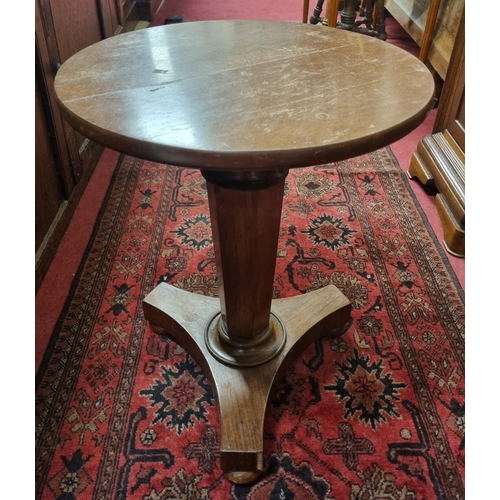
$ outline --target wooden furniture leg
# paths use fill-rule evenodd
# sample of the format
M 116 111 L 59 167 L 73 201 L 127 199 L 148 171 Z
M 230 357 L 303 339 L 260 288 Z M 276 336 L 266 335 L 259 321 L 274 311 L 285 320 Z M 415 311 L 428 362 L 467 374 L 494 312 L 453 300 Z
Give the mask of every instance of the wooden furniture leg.
M 247 483 L 254 480 L 263 469 L 263 427 L 266 408 L 275 386 L 294 359 L 309 345 L 322 336 L 339 336 L 349 325 L 351 306 L 347 298 L 333 285 L 311 293 L 272 301 L 272 295 L 284 184 L 286 171 L 238 173 L 202 171 L 207 183 L 219 288 L 219 299 L 192 294 L 163 283 L 153 290 L 143 301 L 144 313 L 155 332 L 173 336 L 197 361 L 211 381 L 217 398 L 220 417 L 220 464 L 226 478 L 235 483 Z
M 352 31 L 355 25 L 357 9 L 359 4 L 359 0 L 346 0 L 340 16 L 341 20 L 340 23 L 340 27 L 347 30 Z
M 309 4 L 309 0 L 304 0 L 303 3 L 303 8 L 302 23 L 307 24 L 308 20 Z
M 318 0 L 318 1 L 309 20 L 310 24 L 316 25 L 324 20 L 320 16 L 323 9 L 324 0 Z
M 339 5 L 339 1 L 341 0 L 328 0 L 327 5 L 327 21 L 328 21 L 327 25 L 330 27 L 336 27 L 338 15 Z
M 387 34 L 386 29 L 384 0 L 375 0 L 374 9 L 374 29 L 377 33 L 377 38 L 383 40 L 387 40 Z
M 355 21 L 351 30 L 377 37 L 378 39 L 385 40 L 387 39 L 387 34 L 385 28 L 385 23 L 384 0 L 364 0 L 362 3 L 362 7 L 360 10 L 360 15 L 362 12 L 363 19 Z M 353 16 L 351 12 L 354 8 L 354 15 L 355 15 L 357 3 L 351 0 L 351 4 L 349 8 L 349 16 Z M 347 16 L 347 13 L 344 14 L 345 19 L 349 19 L 349 27 L 352 18 Z M 363 29 L 362 25 L 366 25 Z
M 419 54 L 419 58 L 422 62 L 426 62 L 432 39 L 434 32 L 438 14 L 441 2 L 441 0 L 431 0 L 427 14 L 427 18 L 423 34 L 422 35 L 420 50 Z

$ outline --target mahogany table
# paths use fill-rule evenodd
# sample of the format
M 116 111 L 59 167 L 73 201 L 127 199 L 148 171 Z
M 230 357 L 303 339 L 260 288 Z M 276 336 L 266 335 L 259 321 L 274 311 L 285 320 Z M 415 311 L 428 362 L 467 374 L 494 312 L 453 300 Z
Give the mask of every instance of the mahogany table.
M 289 169 L 342 160 L 378 149 L 399 139 L 419 125 L 433 106 L 434 80 L 425 65 L 405 51 L 373 38 L 346 31 L 302 24 L 265 21 L 206 21 L 144 29 L 106 39 L 79 52 L 62 65 L 55 79 L 56 94 L 65 118 L 78 132 L 112 149 L 147 160 L 200 169 L 207 184 L 220 298 L 212 298 L 189 293 L 162 283 L 143 300 L 144 312 L 154 331 L 173 336 L 195 358 L 210 379 L 217 397 L 220 417 L 220 463 L 225 476 L 234 483 L 250 483 L 263 469 L 263 425 L 267 402 L 274 387 L 296 356 L 321 336 L 342 335 L 350 321 L 350 302 L 332 285 L 315 292 L 272 301 L 272 293 L 284 184 Z

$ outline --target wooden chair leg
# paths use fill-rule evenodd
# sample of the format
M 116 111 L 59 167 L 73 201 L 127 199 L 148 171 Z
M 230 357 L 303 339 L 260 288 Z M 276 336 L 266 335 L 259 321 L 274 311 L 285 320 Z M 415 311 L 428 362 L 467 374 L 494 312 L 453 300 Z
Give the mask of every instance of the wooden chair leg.
M 387 36 L 385 18 L 384 0 L 375 0 L 374 5 L 373 25 L 373 29 L 378 33 L 377 38 L 382 40 L 386 40 Z
M 338 16 L 339 0 L 327 0 L 327 12 L 328 26 L 331 27 L 336 27 L 337 20 Z
M 303 4 L 303 8 L 302 23 L 307 24 L 308 20 L 309 4 L 309 0 L 304 0 Z

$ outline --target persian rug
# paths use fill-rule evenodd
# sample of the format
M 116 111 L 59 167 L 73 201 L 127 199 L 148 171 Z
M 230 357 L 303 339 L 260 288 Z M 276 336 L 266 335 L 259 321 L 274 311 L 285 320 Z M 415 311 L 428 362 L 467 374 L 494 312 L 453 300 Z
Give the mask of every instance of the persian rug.
M 83 259 L 36 381 L 36 498 L 66 500 L 263 499 L 464 499 L 465 384 L 464 379 L 464 294 L 389 148 L 339 163 L 292 170 L 287 177 L 274 287 L 276 299 L 306 293 L 333 283 L 353 302 L 352 325 L 344 335 L 334 340 L 322 339 L 308 347 L 293 363 L 269 402 L 264 431 L 266 470 L 252 485 L 236 486 L 224 480 L 218 461 L 219 418 L 212 388 L 194 359 L 170 338 L 153 333 L 143 316 L 141 301 L 161 281 L 195 293 L 217 296 L 217 283 L 205 182 L 198 171 L 121 156 Z

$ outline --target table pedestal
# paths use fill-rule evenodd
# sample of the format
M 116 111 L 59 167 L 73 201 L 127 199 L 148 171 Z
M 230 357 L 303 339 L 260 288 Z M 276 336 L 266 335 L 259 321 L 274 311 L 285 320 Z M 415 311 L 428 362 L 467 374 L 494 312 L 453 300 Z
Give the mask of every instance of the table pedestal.
M 193 294 L 163 283 L 154 289 L 143 302 L 145 316 L 155 332 L 170 335 L 194 357 L 212 383 L 218 401 L 220 420 L 220 465 L 227 479 L 241 484 L 253 481 L 263 469 L 263 429 L 266 407 L 274 388 L 295 358 L 321 336 L 334 337 L 343 334 L 350 321 L 351 303 L 336 287 L 332 286 L 291 298 L 272 300 L 272 295 L 284 184 L 287 171 L 276 170 L 264 172 L 225 172 L 202 171 L 207 183 L 220 299 Z
M 272 300 L 283 195 L 287 169 L 330 163 L 377 150 L 399 140 L 420 125 L 434 104 L 434 79 L 423 63 L 399 48 L 343 30 L 318 30 L 315 26 L 284 22 L 231 20 L 184 23 L 131 32 L 99 42 L 68 59 L 59 70 L 53 83 L 57 99 L 66 121 L 86 137 L 117 151 L 146 160 L 202 170 L 207 186 L 220 300 L 190 294 L 162 284 L 143 301 L 146 318 L 157 332 L 173 335 L 197 360 L 212 381 L 219 403 L 221 426 L 221 467 L 229 480 L 244 483 L 253 480 L 263 468 L 263 420 L 270 393 L 293 359 L 322 335 L 340 335 L 350 320 L 350 303 L 334 286 L 285 300 Z M 341 22 L 351 29 L 361 31 L 353 19 L 355 0 L 345 1 Z M 364 112 L 355 111 L 345 91 L 355 89 Z M 367 5 L 383 5 L 383 0 L 371 0 Z

